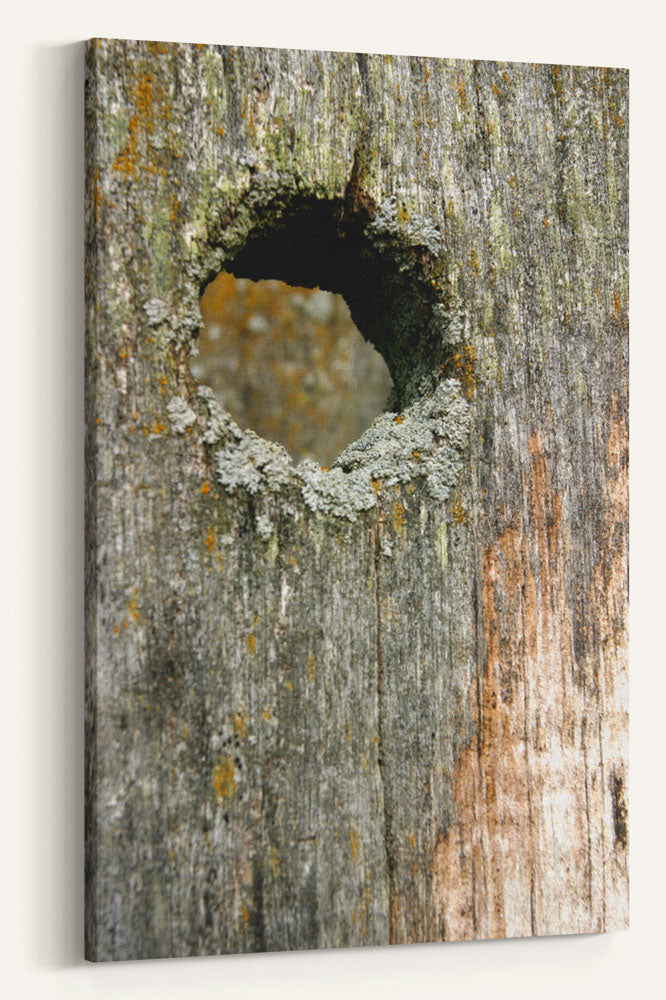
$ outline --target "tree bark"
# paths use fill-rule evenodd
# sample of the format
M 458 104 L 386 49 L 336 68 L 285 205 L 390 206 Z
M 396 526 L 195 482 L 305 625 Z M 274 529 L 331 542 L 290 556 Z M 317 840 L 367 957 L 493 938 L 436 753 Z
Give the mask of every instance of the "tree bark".
M 627 466 L 627 74 L 624 70 L 95 40 L 87 48 L 87 279 L 86 950 L 96 960 L 605 931 L 627 927 L 626 710 Z M 384 354 L 397 387 L 391 414 L 330 472 L 292 465 L 258 438 L 240 433 L 197 386 L 188 369 L 203 287 L 224 267 L 242 276 L 275 278 L 343 292 L 359 328 Z

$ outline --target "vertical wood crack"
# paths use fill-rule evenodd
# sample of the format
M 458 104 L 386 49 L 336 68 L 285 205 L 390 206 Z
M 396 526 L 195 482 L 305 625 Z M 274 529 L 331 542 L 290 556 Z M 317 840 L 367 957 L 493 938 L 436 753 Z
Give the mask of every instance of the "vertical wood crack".
M 376 628 L 377 701 L 377 734 L 378 738 L 377 755 L 384 815 L 384 839 L 386 855 L 386 864 L 388 887 L 388 917 L 389 943 L 396 943 L 394 920 L 395 882 L 395 864 L 393 848 L 392 816 L 388 802 L 385 769 L 386 743 L 385 722 L 383 707 L 384 675 L 383 650 L 383 636 L 381 615 L 380 576 L 380 542 L 384 519 L 384 515 L 380 514 L 376 524 L 372 530 L 374 557 Z

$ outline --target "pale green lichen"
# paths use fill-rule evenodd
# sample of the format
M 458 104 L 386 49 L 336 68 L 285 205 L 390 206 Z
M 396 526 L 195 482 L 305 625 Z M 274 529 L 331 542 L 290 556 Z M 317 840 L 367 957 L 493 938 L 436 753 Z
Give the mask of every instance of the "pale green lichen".
M 367 474 L 363 472 L 348 474 L 337 468 L 323 470 L 312 460 L 306 460 L 299 465 L 297 470 L 302 483 L 301 491 L 307 506 L 314 511 L 345 517 L 351 521 L 355 521 L 359 512 L 370 509 L 376 502 L 376 493 Z
M 267 515 L 262 513 L 257 515 L 255 518 L 255 524 L 258 535 L 265 541 L 268 542 L 274 534 L 274 527 L 273 523 Z
M 149 325 L 154 326 L 158 326 L 167 320 L 169 313 L 169 307 L 167 303 L 162 300 L 157 298 L 153 298 L 145 303 L 143 307 L 146 314 Z
M 229 413 L 223 410 L 217 401 L 211 388 L 207 386 L 200 386 L 197 391 L 198 398 L 203 401 L 208 413 L 203 439 L 206 444 L 213 445 L 231 438 L 238 440 L 242 438 L 243 432 L 233 420 Z
M 462 396 L 457 380 L 445 380 L 430 394 L 419 398 L 400 415 L 388 413 L 380 416 L 363 435 L 339 456 L 334 466 L 349 472 L 361 472 L 372 480 L 377 480 L 387 485 L 407 482 L 418 477 L 425 477 L 429 492 L 435 499 L 446 500 L 460 472 L 462 450 L 466 443 L 470 422 L 469 406 Z
M 373 507 L 377 502 L 377 484 L 390 486 L 424 477 L 429 494 L 440 501 L 447 499 L 459 476 L 470 423 L 469 405 L 461 394 L 459 382 L 447 380 L 408 407 L 402 414 L 383 413 L 360 438 L 343 452 L 329 471 L 309 459 L 295 466 L 285 449 L 275 443 L 266 441 L 251 431 L 241 432 L 229 417 L 227 424 L 227 443 L 215 455 L 217 480 L 229 494 L 244 488 L 249 494 L 276 493 L 289 485 L 299 489 L 306 504 L 312 511 L 356 521 L 360 513 Z M 261 537 L 268 540 L 274 528 L 268 516 L 258 515 L 257 525 Z
M 167 405 L 167 411 L 173 432 L 179 434 L 184 434 L 188 428 L 194 425 L 197 418 L 195 411 L 189 406 L 185 400 L 180 397 L 173 397 Z
M 238 441 L 231 441 L 215 455 L 217 480 L 229 493 L 241 487 L 251 494 L 255 494 L 260 491 L 277 492 L 287 485 L 294 477 L 294 468 L 290 457 L 285 449 L 277 443 L 264 440 L 253 432 L 247 430 Z

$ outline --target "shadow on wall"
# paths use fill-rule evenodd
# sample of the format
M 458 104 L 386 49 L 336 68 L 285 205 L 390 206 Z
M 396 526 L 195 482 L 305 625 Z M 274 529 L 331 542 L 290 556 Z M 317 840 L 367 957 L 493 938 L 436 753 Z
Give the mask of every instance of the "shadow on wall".
M 393 384 L 384 359 L 359 333 L 342 296 L 317 289 L 295 288 L 276 280 L 253 281 L 222 272 L 206 289 L 200 303 L 204 325 L 197 344 L 199 352 L 191 366 L 194 376 L 212 388 L 219 402 L 240 426 L 283 445 L 295 461 L 310 457 L 327 468 L 347 445 L 358 438 L 383 410 Z

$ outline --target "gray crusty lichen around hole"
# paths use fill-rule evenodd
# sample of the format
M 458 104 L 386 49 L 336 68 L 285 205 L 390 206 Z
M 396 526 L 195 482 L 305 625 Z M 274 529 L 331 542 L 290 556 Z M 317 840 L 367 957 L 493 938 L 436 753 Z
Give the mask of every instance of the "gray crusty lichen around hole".
M 230 495 L 239 491 L 272 501 L 271 506 L 283 499 L 291 511 L 297 493 L 311 511 L 352 521 L 377 504 L 379 488 L 422 479 L 430 496 L 439 501 L 446 501 L 459 478 L 470 427 L 470 405 L 448 362 L 462 336 L 461 313 L 442 293 L 443 253 L 439 231 L 423 219 L 400 220 L 394 199 L 390 199 L 354 230 L 345 247 L 356 246 L 359 262 L 369 280 L 378 279 L 380 293 L 368 286 L 366 300 L 359 293 L 358 275 L 352 275 L 347 289 L 344 273 L 335 275 L 343 287 L 333 288 L 345 296 L 359 327 L 385 356 L 397 389 L 389 403 L 393 411 L 381 414 L 357 441 L 346 448 L 328 470 L 307 459 L 296 466 L 283 446 L 263 439 L 250 430 L 241 430 L 228 413 L 222 410 L 208 387 L 198 387 L 196 404 L 176 395 L 166 407 L 173 431 L 179 435 L 198 425 L 206 445 L 214 449 L 215 479 Z M 232 231 L 240 236 L 237 243 L 227 246 L 214 252 L 215 268 L 234 270 L 234 259 L 242 260 L 249 273 L 257 266 L 256 237 L 241 205 Z M 284 198 L 276 215 L 274 204 L 268 209 L 270 233 L 280 230 L 280 210 L 288 215 L 287 225 L 293 224 L 295 208 Z M 272 537 L 272 520 L 264 513 L 259 513 L 257 531 L 266 542 Z M 249 259 L 246 247 L 255 239 Z M 260 214 L 252 201 L 252 216 Z M 294 280 L 292 275 L 270 275 Z

